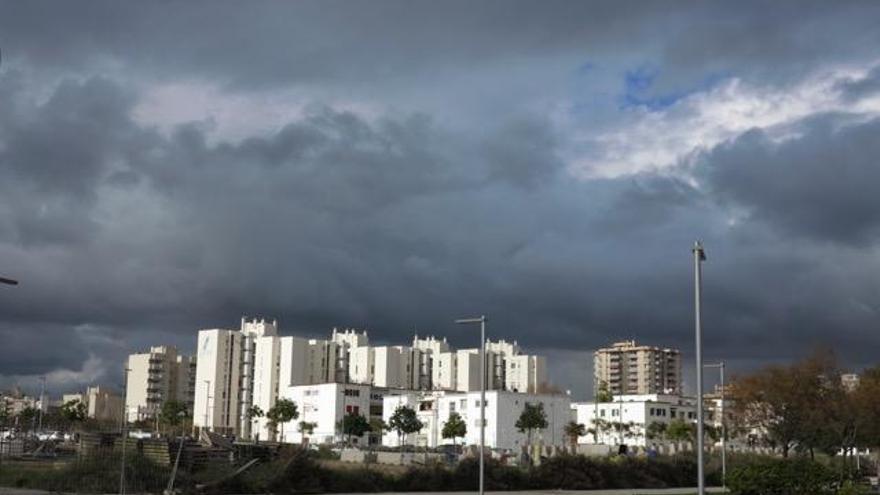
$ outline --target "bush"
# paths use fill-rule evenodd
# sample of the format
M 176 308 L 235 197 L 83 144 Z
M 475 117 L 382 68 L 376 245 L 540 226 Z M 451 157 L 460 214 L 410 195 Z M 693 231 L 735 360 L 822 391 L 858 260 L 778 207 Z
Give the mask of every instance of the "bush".
M 783 459 L 765 458 L 754 461 L 747 465 L 734 468 L 728 474 L 728 486 L 732 493 L 739 495 L 818 495 L 834 493 L 833 487 L 835 480 L 835 475 L 830 469 L 819 463 L 805 458 L 791 459 Z

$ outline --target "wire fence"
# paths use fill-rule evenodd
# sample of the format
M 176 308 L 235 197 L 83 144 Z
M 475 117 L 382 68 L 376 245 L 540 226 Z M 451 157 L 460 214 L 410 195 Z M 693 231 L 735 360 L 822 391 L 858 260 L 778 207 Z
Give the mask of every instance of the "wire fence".
M 70 440 L 41 440 L 31 437 L 0 440 L 0 486 L 73 493 L 118 493 L 123 494 L 177 492 L 191 493 L 218 483 L 260 461 L 267 461 L 277 456 L 277 446 L 270 444 L 261 445 L 233 444 L 222 447 L 207 445 L 185 437 L 171 438 L 123 439 L 119 432 L 103 433 L 83 433 Z

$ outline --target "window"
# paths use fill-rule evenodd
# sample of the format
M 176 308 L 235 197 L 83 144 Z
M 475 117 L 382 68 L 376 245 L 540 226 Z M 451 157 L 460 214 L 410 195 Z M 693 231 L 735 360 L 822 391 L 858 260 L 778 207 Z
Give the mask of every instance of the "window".
M 449 411 L 451 412 L 455 412 L 456 408 L 455 407 L 456 405 L 454 401 L 451 401 L 449 404 Z
M 467 400 L 465 399 L 461 399 L 460 402 L 460 407 L 463 411 L 467 406 Z
M 603 410 L 600 410 L 600 415 L 601 417 L 605 417 L 605 411 L 606 413 L 605 409 L 601 409 Z

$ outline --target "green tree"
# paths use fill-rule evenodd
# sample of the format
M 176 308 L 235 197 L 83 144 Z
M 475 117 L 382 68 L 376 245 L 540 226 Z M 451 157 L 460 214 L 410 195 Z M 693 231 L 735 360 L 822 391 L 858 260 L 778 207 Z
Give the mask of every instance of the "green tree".
M 266 416 L 273 431 L 279 427 L 281 428 L 280 441 L 283 444 L 283 426 L 290 421 L 299 418 L 299 413 L 296 404 L 292 401 L 288 399 L 279 399 L 275 404 L 266 414 Z
M 765 431 L 768 443 L 781 449 L 783 457 L 787 457 L 792 447 L 798 446 L 812 453 L 815 447 L 821 447 L 828 439 L 829 426 L 837 422 L 828 414 L 846 413 L 847 407 L 833 409 L 837 403 L 832 397 L 829 388 L 840 383 L 833 354 L 821 350 L 809 358 L 787 366 L 770 366 L 734 380 L 731 387 L 734 415 L 742 429 Z M 840 423 L 837 435 L 847 435 L 846 426 Z
M 597 387 L 596 396 L 596 401 L 602 403 L 613 402 L 613 395 L 608 386 L 607 382 L 601 381 Z
M 177 428 L 182 424 L 187 414 L 187 407 L 185 403 L 174 400 L 168 400 L 163 403 L 159 415 L 160 422 L 167 427 L 174 433 Z
M 542 430 L 548 427 L 548 423 L 547 418 L 543 403 L 533 404 L 525 402 L 523 411 L 515 423 L 515 427 L 522 433 L 527 433 L 527 445 L 531 445 L 532 435 L 535 430 Z
M 365 434 L 371 431 L 371 426 L 364 416 L 352 412 L 347 414 L 346 414 L 340 422 L 341 429 L 346 438 L 346 442 L 350 447 L 352 437 L 361 437 Z
M 467 434 L 467 427 L 466 423 L 462 418 L 458 412 L 452 412 L 443 427 L 441 434 L 444 439 L 453 439 L 453 444 L 457 446 L 456 438 L 463 437 Z
M 382 418 L 372 418 L 369 420 L 370 430 L 371 434 L 376 438 L 375 442 L 381 444 L 381 440 L 383 433 L 389 429 L 389 427 Z
M 690 424 L 681 419 L 675 419 L 670 422 L 666 428 L 666 435 L 669 440 L 677 442 L 682 441 L 689 441 L 693 439 L 694 434 L 693 429 L 693 425 Z
M 37 409 L 31 406 L 27 406 L 20 411 L 16 416 L 19 427 L 22 431 L 26 431 L 31 430 L 33 426 L 34 420 L 39 413 Z
M 246 416 L 251 423 L 255 426 L 257 419 L 265 416 L 265 412 L 257 405 L 251 405 L 245 412 Z M 257 439 L 259 439 L 259 431 L 253 436 Z
M 572 446 L 576 448 L 579 437 L 586 435 L 587 431 L 585 425 L 581 423 L 577 423 L 576 421 L 570 421 L 565 427 L 565 432 L 566 436 L 570 439 Z
M 408 406 L 402 405 L 397 407 L 395 411 L 390 418 L 388 423 L 390 428 L 397 432 L 398 436 L 402 462 L 403 456 L 403 447 L 405 443 L 407 435 L 420 431 L 424 425 L 417 417 L 415 410 Z
M 667 427 L 666 423 L 654 421 L 649 424 L 646 428 L 646 438 L 650 440 L 664 440 L 667 432 Z
M 78 399 L 73 399 L 63 404 L 59 411 L 62 419 L 69 424 L 75 427 L 79 427 L 86 418 L 87 416 L 87 409 L 85 404 Z
M 305 444 L 309 442 L 307 436 L 311 436 L 314 432 L 314 430 L 317 426 L 317 422 L 300 421 L 298 424 L 298 430 L 302 436 L 302 443 Z
M 5 406 L 5 403 L 0 403 L 0 426 L 5 426 L 7 422 L 9 419 L 9 413 Z

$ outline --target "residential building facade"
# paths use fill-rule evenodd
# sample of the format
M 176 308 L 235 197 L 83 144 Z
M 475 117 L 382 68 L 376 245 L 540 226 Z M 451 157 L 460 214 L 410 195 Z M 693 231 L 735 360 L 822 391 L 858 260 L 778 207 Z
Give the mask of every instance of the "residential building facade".
M 614 395 L 653 394 L 665 394 L 676 395 L 681 394 L 681 353 L 676 349 L 639 345 L 633 340 L 613 343 L 610 347 L 597 350 L 594 355 L 594 369 L 595 381 L 600 387 L 604 386 Z
M 587 429 L 595 432 L 580 437 L 577 443 L 588 444 L 596 443 L 610 445 L 618 445 L 623 444 L 641 446 L 649 445 L 651 441 L 648 437 L 648 428 L 651 423 L 661 423 L 666 425 L 675 420 L 681 420 L 690 423 L 694 422 L 696 417 L 696 402 L 693 398 L 662 394 L 643 394 L 617 396 L 613 402 L 580 402 L 571 404 L 575 421 L 584 425 Z
M 175 347 L 170 346 L 151 347 L 148 351 L 129 355 L 127 362 L 127 374 L 125 396 L 125 414 L 128 421 L 146 420 L 156 417 L 164 403 L 169 400 L 175 400 L 187 405 L 188 410 L 192 412 L 195 361 L 189 356 L 181 355 Z M 103 400 L 96 395 L 96 404 Z
M 210 329 L 199 331 L 193 421 L 195 427 L 251 439 L 266 439 L 278 431 L 271 430 L 265 414 L 276 404 L 278 398 L 291 396 L 296 387 L 329 384 L 367 385 L 373 390 L 422 390 L 477 391 L 480 387 L 480 354 L 478 349 L 453 350 L 444 339 L 415 337 L 411 346 L 399 345 L 371 345 L 367 332 L 353 329 L 333 329 L 329 339 L 312 339 L 294 336 L 279 336 L 276 322 L 243 318 L 240 330 Z M 511 343 L 503 341 L 487 342 L 487 389 L 535 393 L 546 383 L 546 364 L 543 357 L 523 354 L 516 342 Z M 284 438 L 297 438 L 294 434 Z

